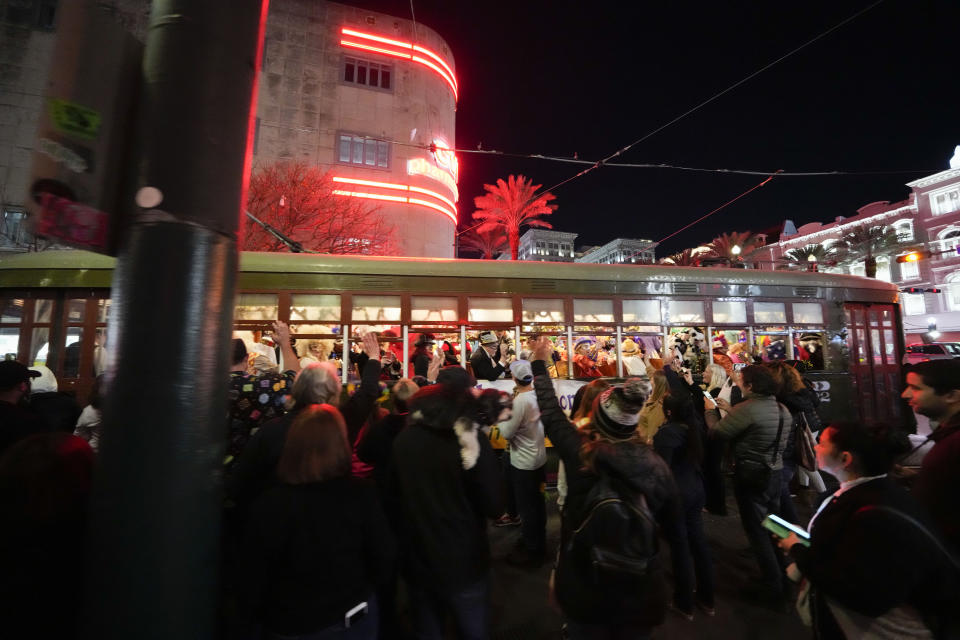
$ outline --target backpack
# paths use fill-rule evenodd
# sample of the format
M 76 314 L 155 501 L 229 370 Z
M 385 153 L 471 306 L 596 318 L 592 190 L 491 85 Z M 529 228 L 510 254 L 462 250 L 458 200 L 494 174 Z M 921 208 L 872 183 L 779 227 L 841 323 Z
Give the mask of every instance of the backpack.
M 605 473 L 601 473 L 586 497 L 583 520 L 571 533 L 562 550 L 557 573 L 558 598 L 565 611 L 575 619 L 589 618 L 610 623 L 619 620 L 655 626 L 663 622 L 668 600 L 668 594 L 659 547 L 658 526 L 643 494 L 631 491 Z M 583 611 L 584 615 L 577 615 L 571 609 Z

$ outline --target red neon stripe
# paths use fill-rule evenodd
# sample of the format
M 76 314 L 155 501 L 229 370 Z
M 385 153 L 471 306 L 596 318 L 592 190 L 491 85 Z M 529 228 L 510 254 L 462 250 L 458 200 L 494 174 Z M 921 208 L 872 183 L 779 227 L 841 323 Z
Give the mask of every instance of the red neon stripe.
M 414 61 L 429 67 L 436 71 L 450 86 L 456 99 L 458 99 L 458 91 L 455 83 L 440 67 L 425 59 L 415 55 L 411 59 Z
M 447 81 L 453 91 L 455 98 L 458 98 L 458 84 L 454 73 L 448 64 L 439 56 L 428 48 L 408 42 L 395 40 L 373 34 L 357 31 L 345 27 L 340 30 L 343 35 L 372 41 L 424 54 L 439 63 L 440 67 L 426 59 L 406 52 L 401 52 L 345 40 L 340 40 L 343 46 L 358 48 L 403 58 L 411 59 L 432 69 Z
M 413 50 L 428 55 L 439 63 L 447 72 L 449 76 L 453 81 L 455 86 L 459 87 L 454 73 L 444 60 L 430 50 L 414 44 Z
M 394 40 L 384 37 L 357 31 L 347 28 L 342 28 L 341 33 L 345 35 L 349 35 L 372 40 L 386 44 L 389 44 L 405 48 L 411 49 L 415 48 L 413 44 L 407 42 Z
M 383 183 L 358 179 L 339 177 L 334 177 L 333 181 L 338 183 L 351 184 L 407 191 L 413 191 L 434 197 L 450 205 L 452 212 L 439 204 L 417 198 L 357 191 L 337 190 L 331 191 L 335 195 L 339 195 L 413 204 L 429 207 L 443 213 L 455 223 L 457 222 L 456 207 L 451 201 L 440 194 L 420 187 L 390 183 Z
M 403 52 L 399 52 L 363 44 L 351 42 L 345 40 L 341 40 L 341 45 L 375 52 L 402 58 L 412 59 L 413 55 Z

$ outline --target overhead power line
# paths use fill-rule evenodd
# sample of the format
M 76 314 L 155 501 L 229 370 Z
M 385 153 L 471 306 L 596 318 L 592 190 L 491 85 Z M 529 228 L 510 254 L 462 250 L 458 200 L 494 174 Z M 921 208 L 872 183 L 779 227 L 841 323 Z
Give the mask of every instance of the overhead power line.
M 606 163 L 693 113 L 791 56 L 855 19 L 883 2 L 882 0 L 877 1 L 849 17 L 796 48 L 792 50 L 707 99 L 673 119 L 606 157 L 567 179 L 545 190 L 540 193 L 550 192 L 605 165 Z

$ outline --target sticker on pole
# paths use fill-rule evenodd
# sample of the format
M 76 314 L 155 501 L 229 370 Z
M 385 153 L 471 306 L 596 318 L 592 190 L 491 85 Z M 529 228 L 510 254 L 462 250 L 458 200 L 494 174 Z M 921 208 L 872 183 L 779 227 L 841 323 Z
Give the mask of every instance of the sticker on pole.
M 56 98 L 49 98 L 48 103 L 49 115 L 55 128 L 61 132 L 71 134 L 87 139 L 93 139 L 97 137 L 101 123 L 101 116 L 97 111 L 73 102 Z
M 36 234 L 47 237 L 56 238 L 69 245 L 101 252 L 105 252 L 108 237 L 109 221 L 109 214 L 79 203 L 44 192 L 40 197 L 41 206 L 35 230 Z

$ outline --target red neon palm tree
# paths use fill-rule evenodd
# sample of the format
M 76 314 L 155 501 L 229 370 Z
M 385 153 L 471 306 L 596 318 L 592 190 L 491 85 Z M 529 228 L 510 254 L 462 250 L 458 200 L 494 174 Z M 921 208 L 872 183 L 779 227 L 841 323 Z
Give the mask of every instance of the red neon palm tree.
M 506 182 L 499 178 L 496 185 L 484 184 L 486 194 L 474 198 L 477 209 L 472 216 L 483 223 L 476 229 L 480 233 L 493 230 L 499 227 L 505 228 L 510 246 L 512 260 L 518 260 L 520 229 L 523 225 L 551 229 L 552 225 L 538 217 L 551 214 L 558 207 L 547 202 L 556 198 L 553 194 L 546 193 L 536 196 L 536 192 L 543 185 L 533 185 L 532 181 L 523 176 L 510 175 Z

